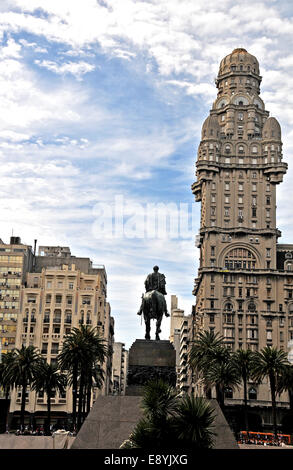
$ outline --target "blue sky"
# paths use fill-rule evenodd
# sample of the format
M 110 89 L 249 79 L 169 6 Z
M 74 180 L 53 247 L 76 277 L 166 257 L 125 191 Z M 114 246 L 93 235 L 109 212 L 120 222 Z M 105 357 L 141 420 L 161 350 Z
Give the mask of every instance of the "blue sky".
M 70 246 L 74 255 L 91 257 L 96 264 L 105 264 L 108 275 L 108 294 L 116 324 L 115 340 L 125 342 L 128 346 L 144 333 L 137 313 L 145 277 L 156 263 L 167 276 L 168 304 L 172 293 L 178 295 L 180 306 L 189 314 L 194 300 L 191 293 L 197 272 L 198 251 L 193 244 L 199 223 L 199 204 L 194 204 L 190 186 L 195 178 L 194 167 L 202 122 L 208 114 L 216 94 L 214 82 L 220 60 L 236 47 L 244 47 L 258 58 L 263 79 L 261 95 L 268 109 L 280 122 L 283 134 L 284 158 L 289 164 L 289 170 L 278 190 L 278 226 L 283 232 L 282 243 L 293 241 L 293 227 L 290 204 L 292 197 L 293 167 L 290 163 L 292 147 L 293 102 L 292 83 L 293 61 L 292 44 L 293 34 L 292 3 L 288 1 L 182 0 L 49 0 L 1 0 L 0 7 L 0 196 L 1 203 L 0 236 L 7 243 L 12 231 L 21 236 L 24 243 L 34 243 Z M 159 203 L 187 203 L 195 208 L 193 233 L 190 237 L 164 238 L 97 238 L 94 229 L 97 213 L 95 207 L 102 202 L 112 205 L 116 195 L 123 196 L 129 216 L 136 204 Z M 164 320 L 163 337 L 169 336 L 169 320 Z

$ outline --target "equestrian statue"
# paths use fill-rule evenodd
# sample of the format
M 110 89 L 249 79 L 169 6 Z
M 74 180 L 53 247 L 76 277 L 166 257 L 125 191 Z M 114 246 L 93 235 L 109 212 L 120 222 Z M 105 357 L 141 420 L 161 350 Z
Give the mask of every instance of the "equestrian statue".
M 163 315 L 164 313 L 166 317 L 170 316 L 167 310 L 167 306 L 166 301 L 164 296 L 168 294 L 165 289 L 166 282 L 165 275 L 159 272 L 159 267 L 154 265 L 153 273 L 149 274 L 146 279 L 145 284 L 146 293 L 142 295 L 142 301 L 140 309 L 137 314 L 139 315 L 143 315 L 145 323 L 146 328 L 145 339 L 150 340 L 151 319 L 156 319 L 156 340 L 160 340 L 159 334 L 161 331 L 160 327 Z

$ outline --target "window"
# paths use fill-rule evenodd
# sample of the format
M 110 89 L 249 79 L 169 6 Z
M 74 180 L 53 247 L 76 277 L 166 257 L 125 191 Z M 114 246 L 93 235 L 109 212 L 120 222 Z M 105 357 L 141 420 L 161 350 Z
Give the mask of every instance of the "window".
M 230 269 L 255 269 L 256 267 L 256 259 L 253 253 L 250 251 L 244 248 L 235 248 L 231 250 L 230 250 L 225 257 L 225 268 Z
M 48 289 L 52 288 L 52 282 L 51 281 L 47 281 L 47 287 Z
M 252 217 L 256 217 L 257 215 L 256 208 L 252 208 Z
M 257 400 L 257 391 L 256 389 L 252 387 L 253 388 L 250 388 L 248 392 L 248 396 L 249 400 Z
M 252 173 L 252 178 L 255 178 L 253 179 L 257 178 L 257 173 L 255 172 Z
M 228 399 L 232 399 L 233 397 L 233 391 L 231 387 L 227 387 L 226 389 L 225 387 L 225 398 Z
M 69 288 L 71 291 L 74 287 L 74 284 L 73 283 L 69 283 Z
M 271 330 L 267 330 L 266 335 L 267 340 L 271 341 L 272 339 L 272 331 Z
M 52 343 L 51 350 L 51 354 L 58 354 L 59 350 L 59 343 Z
M 228 191 L 230 190 L 230 184 L 231 183 L 227 182 L 225 184 L 225 190 Z
M 214 314 L 210 314 L 210 323 L 214 323 L 215 315 Z
M 257 146 L 253 146 L 252 149 L 252 153 L 257 153 L 258 151 L 258 150 Z
M 247 339 L 257 339 L 257 330 L 255 329 L 247 329 Z

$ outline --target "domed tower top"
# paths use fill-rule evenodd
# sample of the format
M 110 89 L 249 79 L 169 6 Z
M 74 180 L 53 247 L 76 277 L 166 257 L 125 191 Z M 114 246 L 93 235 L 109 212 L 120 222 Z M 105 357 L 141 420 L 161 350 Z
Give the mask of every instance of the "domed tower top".
M 221 129 L 220 128 L 217 115 L 209 115 L 204 122 L 202 128 L 202 140 L 209 139 L 218 139 L 219 133 Z
M 263 128 L 263 139 L 266 140 L 281 140 L 281 128 L 279 123 L 276 118 L 273 117 L 269 117 L 266 121 Z
M 236 48 L 228 55 L 221 61 L 218 75 L 218 79 L 222 75 L 233 72 L 245 72 L 249 74 L 252 73 L 259 76 L 259 65 L 258 61 L 256 57 L 247 52 L 247 50 L 243 48 Z

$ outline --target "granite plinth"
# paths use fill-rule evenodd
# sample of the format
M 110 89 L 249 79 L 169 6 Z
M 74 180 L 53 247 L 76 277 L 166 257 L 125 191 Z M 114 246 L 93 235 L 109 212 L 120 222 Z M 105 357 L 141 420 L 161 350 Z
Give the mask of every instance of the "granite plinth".
M 127 380 L 126 395 L 142 395 L 144 386 L 148 381 L 160 378 L 167 382 L 171 385 L 175 386 L 176 382 L 176 353 L 174 348 L 170 341 L 164 340 L 147 340 L 137 339 L 130 348 L 129 352 L 128 373 Z
M 100 396 L 96 401 L 76 437 L 74 442 L 71 447 L 73 449 L 118 449 L 121 445 L 129 436 L 137 423 L 142 416 L 142 410 L 140 406 L 141 397 L 133 396 Z
M 142 416 L 141 401 L 141 397 L 137 396 L 100 396 L 94 404 L 88 416 L 83 424 L 70 449 L 118 449 L 121 445 L 129 436 L 137 423 Z M 209 400 L 215 411 L 214 431 L 216 435 L 214 449 L 235 449 L 239 448 L 232 432 L 216 400 Z M 1 438 L 0 440 L 0 449 L 1 447 Z

